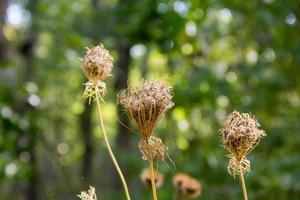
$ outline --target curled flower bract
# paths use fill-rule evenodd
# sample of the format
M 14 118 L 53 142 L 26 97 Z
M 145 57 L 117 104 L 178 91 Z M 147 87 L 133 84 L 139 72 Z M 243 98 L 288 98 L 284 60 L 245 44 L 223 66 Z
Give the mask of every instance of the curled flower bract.
M 146 160 L 150 160 L 155 161 L 164 160 L 165 156 L 167 152 L 167 146 L 164 145 L 161 139 L 153 136 L 148 137 L 150 138 L 142 138 L 139 143 L 138 146 L 140 150 L 143 155 L 143 159 Z

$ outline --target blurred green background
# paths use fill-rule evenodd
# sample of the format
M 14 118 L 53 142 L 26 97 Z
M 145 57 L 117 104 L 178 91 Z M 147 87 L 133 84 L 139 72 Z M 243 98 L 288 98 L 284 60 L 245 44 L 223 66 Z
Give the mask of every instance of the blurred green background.
M 137 146 L 139 136 L 135 134 L 136 130 L 116 103 L 116 93 L 128 84 L 137 85 L 142 78 L 164 79 L 173 87 L 175 107 L 168 112 L 155 132 L 169 146 L 169 154 L 176 168 L 167 160 L 158 164 L 157 168 L 165 174 L 165 183 L 159 190 L 159 199 L 170 200 L 173 196 L 172 177 L 179 172 L 189 173 L 203 183 L 203 194 L 198 198 L 207 200 L 224 199 L 237 200 L 243 198 L 239 182 L 227 173 L 227 152 L 223 149 L 218 132 L 226 115 L 234 110 L 253 113 L 268 134 L 248 157 L 251 162 L 252 172 L 245 177 L 250 199 L 279 200 L 287 199 L 291 200 L 300 199 L 300 4 L 298 0 L 253 0 L 249 1 L 229 0 L 193 0 L 189 1 L 151 0 L 0 0 L 0 196 L 0 200 L 59 200 L 77 199 L 76 195 L 91 185 L 96 187 L 98 196 L 103 200 L 124 199 L 124 193 L 104 145 L 93 105 L 89 106 L 82 96 L 86 79 L 82 73 L 80 60 L 85 54 L 85 48 L 102 43 L 111 51 L 114 58 L 113 76 L 107 80 L 108 93 L 103 106 L 105 123 L 113 148 L 127 179 L 134 200 L 151 199 L 150 191 L 140 183 L 139 174 L 147 164 L 142 158 Z M 127 129 L 120 122 L 132 128 Z

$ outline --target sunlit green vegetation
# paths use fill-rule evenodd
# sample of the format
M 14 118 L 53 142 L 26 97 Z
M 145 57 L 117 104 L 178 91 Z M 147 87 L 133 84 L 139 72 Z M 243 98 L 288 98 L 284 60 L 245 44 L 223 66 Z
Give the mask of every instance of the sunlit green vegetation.
M 162 79 L 172 86 L 175 106 L 167 112 L 154 133 L 161 138 L 168 147 L 169 156 L 176 166 L 169 160 L 160 163 L 156 166 L 165 176 L 164 184 L 158 190 L 159 199 L 168 200 L 175 196 L 171 178 L 178 172 L 190 174 L 202 183 L 203 191 L 199 199 L 213 200 L 218 199 L 241 199 L 242 192 L 237 179 L 233 179 L 227 172 L 228 154 L 222 146 L 218 130 L 222 127 L 226 115 L 235 110 L 252 113 L 268 135 L 248 157 L 251 162 L 251 174 L 245 176 L 249 199 L 280 200 L 297 200 L 300 195 L 300 164 L 299 159 L 300 131 L 300 6 L 298 1 L 268 0 L 246 1 L 229 0 L 211 1 L 131 0 L 0 0 L 0 65 L 0 199 L 76 199 L 76 195 L 91 185 L 96 187 L 97 196 L 105 200 L 124 198 L 124 193 L 106 150 L 94 107 L 89 105 L 82 96 L 86 79 L 82 73 L 81 66 L 86 47 L 91 47 L 102 42 L 114 58 L 113 76 L 106 79 L 107 89 L 106 102 L 102 107 L 104 121 L 112 146 L 125 175 L 133 200 L 151 199 L 151 191 L 140 182 L 139 175 L 146 166 L 137 147 L 138 141 L 137 130 L 117 103 L 117 93 L 129 85 L 137 85 L 144 79 Z

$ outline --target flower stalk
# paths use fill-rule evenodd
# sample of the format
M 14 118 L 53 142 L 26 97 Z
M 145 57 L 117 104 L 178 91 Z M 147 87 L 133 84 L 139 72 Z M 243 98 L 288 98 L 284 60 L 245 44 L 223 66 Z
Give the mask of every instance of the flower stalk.
M 99 45 L 92 48 L 91 49 L 87 48 L 87 52 L 83 59 L 83 63 L 82 68 L 83 72 L 88 79 L 88 81 L 85 85 L 85 89 L 83 97 L 88 98 L 90 104 L 92 100 L 96 101 L 98 116 L 100 123 L 100 127 L 103 133 L 105 144 L 108 150 L 109 155 L 120 178 L 125 191 L 126 199 L 130 200 L 130 197 L 126 181 L 111 148 L 105 128 L 101 108 L 100 99 L 103 103 L 104 101 L 102 97 L 106 94 L 106 85 L 104 81 L 107 77 L 111 75 L 111 71 L 113 66 L 113 59 L 108 50 L 105 49 L 103 45 Z
M 258 122 L 247 113 L 241 113 L 234 111 L 228 116 L 226 120 L 223 129 L 219 132 L 221 132 L 222 139 L 224 147 L 230 152 L 230 158 L 228 166 L 228 173 L 234 176 L 239 175 L 243 193 L 244 200 L 248 200 L 247 191 L 244 176 L 245 172 L 250 172 L 250 161 L 246 157 L 259 143 L 260 139 L 266 135 L 263 130 L 259 129 L 260 125 Z
M 167 147 L 163 143 L 161 139 L 153 136 L 154 130 L 158 124 L 165 112 L 171 108 L 174 104 L 172 101 L 171 88 L 167 86 L 164 82 L 160 81 L 152 82 L 148 81 L 144 81 L 139 87 L 130 87 L 126 90 L 121 91 L 118 95 L 118 100 L 119 104 L 123 107 L 128 116 L 136 123 L 138 129 L 141 136 L 141 139 L 138 146 L 143 156 L 142 157 L 143 160 L 148 160 L 149 168 L 151 179 L 151 185 L 153 197 L 153 200 L 158 200 L 155 180 L 153 166 L 156 161 L 163 160 L 167 152 Z
M 240 180 L 242 187 L 244 200 L 248 200 L 247 190 L 246 187 L 244 179 L 244 173 L 243 175 L 242 170 L 239 175 L 240 176 Z
M 154 173 L 153 160 L 149 160 L 148 163 L 149 161 L 149 168 L 151 179 L 151 186 L 152 190 L 153 200 L 157 200 L 158 199 L 157 195 L 156 186 Z
M 105 127 L 104 125 L 102 113 L 101 109 L 100 100 L 98 89 L 96 89 L 96 100 L 98 115 L 100 123 L 100 126 L 104 136 L 105 143 L 106 145 L 110 156 L 117 171 L 122 183 L 123 187 L 125 191 L 126 199 L 129 200 L 131 199 L 130 196 L 127 184 L 124 177 L 122 172 L 114 155 L 109 142 L 108 137 L 106 133 Z

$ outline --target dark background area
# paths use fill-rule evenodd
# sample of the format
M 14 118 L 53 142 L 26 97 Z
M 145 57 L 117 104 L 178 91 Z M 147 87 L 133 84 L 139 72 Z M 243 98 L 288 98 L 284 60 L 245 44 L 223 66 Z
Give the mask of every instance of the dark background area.
M 140 183 L 139 174 L 147 164 L 142 158 L 137 146 L 139 137 L 134 133 L 135 127 L 130 124 L 125 114 L 116 104 L 116 93 L 129 84 L 136 85 L 144 78 L 163 79 L 173 87 L 175 105 L 160 123 L 155 133 L 168 145 L 170 158 L 176 165 L 176 169 L 168 159 L 156 166 L 165 175 L 165 184 L 158 190 L 159 199 L 167 200 L 173 197 L 172 177 L 179 172 L 189 173 L 203 183 L 203 193 L 199 199 L 213 200 L 218 199 L 241 199 L 242 195 L 238 179 L 227 174 L 227 153 L 222 146 L 218 132 L 226 115 L 234 110 L 253 113 L 268 135 L 249 156 L 252 172 L 245 177 L 250 199 L 279 200 L 295 200 L 300 198 L 300 30 L 300 9 L 298 0 L 254 0 L 250 1 L 228 0 L 179 1 L 163 0 L 56 0 L 0 0 L 0 194 L 0 199 L 7 200 L 73 199 L 90 185 L 95 186 L 100 199 L 124 199 L 124 193 L 106 150 L 93 106 L 89 106 L 86 100 L 82 98 L 85 79 L 80 67 L 85 48 L 102 43 L 111 51 L 114 58 L 113 76 L 106 81 L 108 91 L 103 108 L 105 124 L 115 153 L 125 174 L 133 199 L 151 199 L 151 192 Z M 120 122 L 132 128 L 127 129 Z

